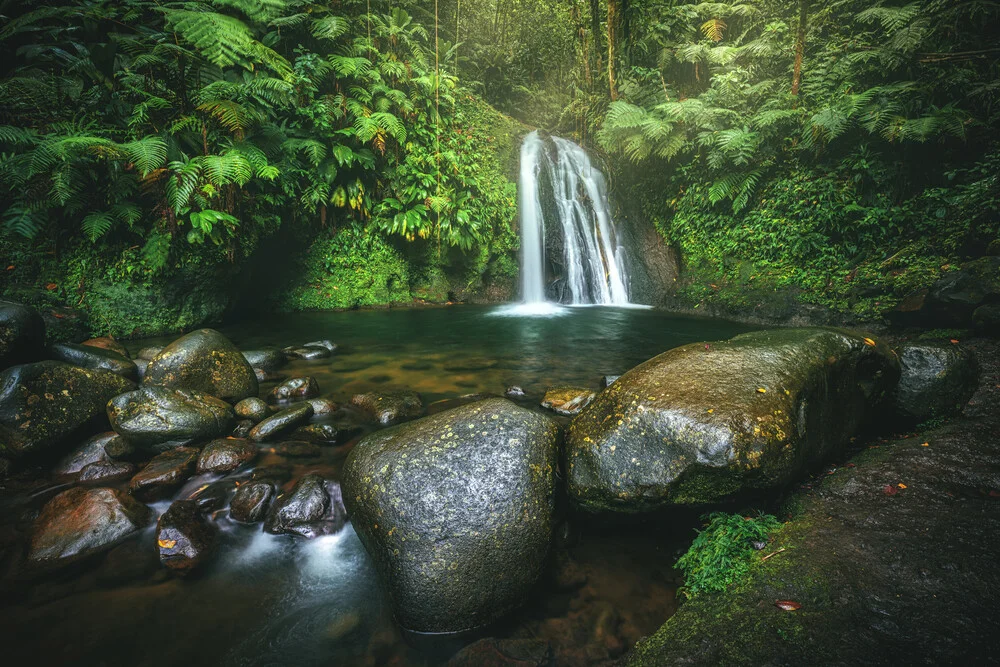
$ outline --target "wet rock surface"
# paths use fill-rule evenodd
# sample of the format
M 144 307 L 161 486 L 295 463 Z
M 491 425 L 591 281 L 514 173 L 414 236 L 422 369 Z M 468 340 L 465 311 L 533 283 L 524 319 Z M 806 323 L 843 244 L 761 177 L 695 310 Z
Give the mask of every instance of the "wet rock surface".
M 119 437 L 117 433 L 111 432 L 106 432 L 91 437 L 70 454 L 65 457 L 53 470 L 56 474 L 72 474 L 80 472 L 84 467 L 92 463 L 111 460 L 105 448 L 107 444 Z
M 136 467 L 133 463 L 107 460 L 91 463 L 80 470 L 77 480 L 80 484 L 111 484 L 124 481 L 132 478 L 136 471 Z
M 200 392 L 231 402 L 236 402 L 258 394 L 258 382 L 253 369 L 239 350 L 223 335 L 213 329 L 202 329 L 181 337 L 163 348 L 150 362 L 145 371 L 143 382 L 147 385 Z
M 98 347 L 65 343 L 56 343 L 49 348 L 49 355 L 52 359 L 89 369 L 110 371 L 133 381 L 138 380 L 138 370 L 136 364 L 130 359 L 116 352 Z
M 179 500 L 172 503 L 168 509 L 158 520 L 156 532 L 156 545 L 161 563 L 176 573 L 185 576 L 202 567 L 214 554 L 218 539 L 217 530 L 201 513 L 196 502 L 192 500 Z
M 597 393 L 587 388 L 569 387 L 556 387 L 547 389 L 541 402 L 541 406 L 563 416 L 573 416 L 579 413 L 592 402 Z
M 39 361 L 43 356 L 46 334 L 44 321 L 35 309 L 13 302 L 0 300 L 0 370 L 15 365 Z
M 103 337 L 91 338 L 82 342 L 81 345 L 107 350 L 116 353 L 121 356 L 127 358 L 131 358 L 125 346 L 113 338 L 108 336 Z
M 979 375 L 979 365 L 975 356 L 970 350 L 951 343 L 934 344 L 918 343 L 909 343 L 902 346 L 898 352 L 901 368 L 900 380 L 894 395 L 894 409 L 900 420 L 911 425 L 936 417 L 942 418 L 956 415 L 960 412 L 978 387 Z
M 251 367 L 271 372 L 279 370 L 287 364 L 287 358 L 281 350 L 274 348 L 243 351 L 242 354 Z
M 344 495 L 354 526 L 371 555 L 390 592 L 398 621 L 407 629 L 422 632 L 455 632 L 485 625 L 521 604 L 539 577 L 552 539 L 558 428 L 550 419 L 502 399 L 489 399 L 369 435 L 354 447 L 344 467 Z
M 250 397 L 238 402 L 234 407 L 234 411 L 238 419 L 249 419 L 254 423 L 258 423 L 271 414 L 271 410 L 265 401 L 257 397 Z
M 152 386 L 119 395 L 108 403 L 107 411 L 112 427 L 129 442 L 140 447 L 166 446 L 172 443 L 185 443 L 199 439 L 209 439 L 227 435 L 233 427 L 235 420 L 232 408 L 225 402 L 215 397 L 198 392 L 185 390 L 176 390 Z
M 260 422 L 250 430 L 248 437 L 254 441 L 262 441 L 275 438 L 289 433 L 309 420 L 313 415 L 312 406 L 308 403 L 302 403 L 280 411 Z
M 264 528 L 267 532 L 275 534 L 293 534 L 308 538 L 336 533 L 342 529 L 347 519 L 347 513 L 345 509 L 339 484 L 327 481 L 317 475 L 306 475 L 297 482 L 290 492 L 278 496 L 272 504 L 266 518 Z
M 223 473 L 230 472 L 255 459 L 258 453 L 256 445 L 245 439 L 235 438 L 224 438 L 214 440 L 205 446 L 198 457 L 196 469 L 198 473 L 208 472 L 215 473 Z
M 288 379 L 272 389 L 269 395 L 270 399 L 277 402 L 308 399 L 319 395 L 320 391 L 319 385 L 313 377 L 297 377 Z
M 389 425 L 421 416 L 423 412 L 423 403 L 419 395 L 415 391 L 405 390 L 401 391 L 381 392 L 371 392 L 353 395 L 351 399 L 352 404 L 364 410 L 372 416 L 375 421 L 383 425 Z
M 245 523 L 256 523 L 264 520 L 273 497 L 275 493 L 273 484 L 265 481 L 250 481 L 239 486 L 230 504 L 230 517 L 237 521 Z
M 643 512 L 677 504 L 709 503 L 754 490 L 780 488 L 846 445 L 869 420 L 880 414 L 899 377 L 899 365 L 889 347 L 855 333 L 830 329 L 780 329 L 744 334 L 728 341 L 690 344 L 664 353 L 625 373 L 572 421 L 568 431 L 566 452 L 568 493 L 579 506 L 595 511 Z
M 181 484 L 194 472 L 199 453 L 198 449 L 190 447 L 177 447 L 157 455 L 141 470 L 133 477 L 129 484 L 129 491 L 138 497 L 151 499 L 164 496 Z

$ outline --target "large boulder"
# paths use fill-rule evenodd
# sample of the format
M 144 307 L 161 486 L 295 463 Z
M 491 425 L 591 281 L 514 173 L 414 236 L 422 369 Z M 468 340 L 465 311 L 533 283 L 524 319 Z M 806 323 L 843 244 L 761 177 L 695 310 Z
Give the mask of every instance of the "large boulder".
M 79 345 L 68 343 L 56 343 L 49 348 L 50 357 L 56 360 L 82 367 L 97 370 L 106 370 L 122 376 L 134 381 L 138 379 L 138 369 L 136 364 L 130 359 L 114 351 L 90 345 Z
M 1000 257 L 988 256 L 967 263 L 961 267 L 948 271 L 931 286 L 908 295 L 888 316 L 898 324 L 923 326 L 935 328 L 954 327 L 966 328 L 972 326 L 974 312 L 984 305 L 1000 303 Z
M 889 397 L 899 378 L 899 365 L 891 350 L 883 344 L 854 333 L 831 329 L 804 328 L 753 332 L 722 342 L 691 344 L 665 352 L 622 375 L 569 425 L 566 454 L 568 493 L 581 507 L 595 511 L 642 512 L 676 504 L 714 503 L 744 492 L 786 485 L 848 442 Z
M 258 393 L 258 382 L 253 369 L 239 350 L 223 335 L 213 329 L 202 329 L 181 337 L 163 348 L 150 362 L 146 368 L 143 381 L 145 385 L 199 391 L 234 403 Z
M 559 427 L 549 418 L 498 397 L 454 409 L 369 435 L 353 448 L 343 472 L 344 497 L 354 526 L 388 586 L 399 622 L 409 630 L 434 633 L 458 632 L 488 624 L 519 605 L 532 590 L 541 574 L 553 532 Z
M 36 562 L 55 562 L 78 558 L 111 547 L 145 526 L 149 515 L 149 509 L 122 491 L 108 488 L 86 488 L 76 487 L 63 492 L 51 499 L 42 509 L 36 521 L 29 556 L 30 560 Z
M 37 311 L 27 306 L 7 301 L 0 300 L 0 370 L 16 365 L 37 361 L 43 357 L 46 334 L 44 321 Z
M 107 412 L 113 429 L 134 445 L 142 447 L 159 447 L 190 442 L 199 439 L 211 439 L 227 435 L 236 423 L 233 409 L 226 402 L 212 396 L 193 391 L 173 390 L 161 387 L 142 387 L 137 390 L 117 396 L 107 404 Z
M 107 429 L 104 413 L 107 402 L 113 397 L 136 387 L 131 381 L 108 371 L 86 369 L 55 361 L 46 361 L 11 367 L 0 374 L 0 455 L 17 457 L 53 449 L 98 430 Z
M 975 392 L 979 378 L 979 365 L 973 352 L 954 344 L 913 343 L 905 345 L 898 351 L 902 374 L 894 395 L 894 405 L 897 416 L 905 423 L 914 424 L 936 417 L 948 417 L 959 413 Z

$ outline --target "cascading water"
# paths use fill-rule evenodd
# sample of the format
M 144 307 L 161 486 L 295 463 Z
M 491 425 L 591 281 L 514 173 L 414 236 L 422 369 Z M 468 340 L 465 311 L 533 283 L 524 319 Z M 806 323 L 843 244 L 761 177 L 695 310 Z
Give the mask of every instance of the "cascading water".
M 606 181 L 581 147 L 563 138 L 551 137 L 546 141 L 535 130 L 525 138 L 521 151 L 519 198 L 522 253 L 522 293 L 525 304 L 545 303 L 545 225 L 559 224 L 563 246 L 564 288 L 561 301 L 573 304 L 629 305 L 625 250 L 618 242 L 609 208 Z M 541 187 L 543 175 L 551 186 L 553 205 L 547 209 L 543 205 Z

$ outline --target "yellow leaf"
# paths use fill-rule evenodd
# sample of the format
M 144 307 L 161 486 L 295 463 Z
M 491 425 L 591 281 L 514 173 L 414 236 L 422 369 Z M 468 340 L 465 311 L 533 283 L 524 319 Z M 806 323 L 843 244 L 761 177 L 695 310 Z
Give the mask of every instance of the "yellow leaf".
M 929 442 L 925 442 L 920 445 L 927 448 L 929 446 Z
M 711 414 L 712 413 L 714 413 L 714 409 L 708 409 L 707 412 Z
M 872 347 L 876 346 L 876 342 L 873 339 L 866 337 L 863 339 L 865 344 Z
M 905 484 L 901 483 L 900 483 L 896 486 L 900 489 L 906 489 L 907 487 Z
M 759 393 L 766 393 L 766 389 L 764 388 L 758 388 L 755 390 Z
M 157 543 L 159 547 L 167 549 L 173 549 L 176 545 L 176 540 L 164 540 L 160 539 Z

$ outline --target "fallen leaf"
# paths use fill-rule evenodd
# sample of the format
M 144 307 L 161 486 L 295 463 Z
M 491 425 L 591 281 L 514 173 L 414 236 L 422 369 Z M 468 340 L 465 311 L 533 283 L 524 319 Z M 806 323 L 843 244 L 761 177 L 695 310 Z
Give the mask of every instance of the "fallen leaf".
M 799 609 L 803 606 L 801 604 L 795 601 L 789 600 L 776 600 L 775 605 L 779 608 L 785 611 L 794 611 Z
M 866 337 L 863 339 L 865 344 L 869 346 L 874 347 L 876 346 L 876 342 L 873 339 Z
M 848 463 L 847 462 L 846 467 L 851 468 L 855 468 L 856 466 L 856 464 L 852 463 Z
M 894 495 L 898 492 L 897 488 L 889 484 L 888 484 L 883 487 L 883 493 L 887 495 Z
M 927 447 L 929 446 L 929 442 L 925 442 L 920 445 L 923 447 Z
M 47 283 L 45 287 L 47 291 L 52 291 L 58 288 L 58 285 L 55 283 Z
M 902 490 L 907 488 L 906 484 L 900 483 L 896 485 L 898 486 L 897 487 Z
M 707 411 L 709 414 L 714 413 L 714 409 L 708 409 Z
M 766 389 L 764 388 L 758 388 L 755 390 L 759 393 L 766 393 Z
M 176 540 L 158 540 L 157 543 L 159 547 L 167 549 L 173 549 L 176 545 Z
M 953 344 L 958 344 L 960 341 L 957 339 L 950 339 L 950 342 Z
M 8 266 L 6 270 L 9 271 L 13 270 L 15 267 L 16 266 L 12 264 Z

